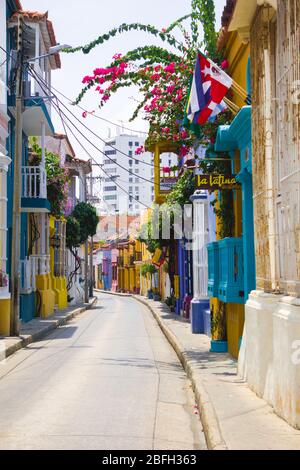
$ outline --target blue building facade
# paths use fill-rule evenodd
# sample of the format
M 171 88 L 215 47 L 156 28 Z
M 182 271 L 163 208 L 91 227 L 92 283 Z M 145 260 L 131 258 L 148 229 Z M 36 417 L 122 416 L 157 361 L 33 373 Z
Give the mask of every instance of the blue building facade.
M 47 181 L 45 165 L 45 147 L 42 142 L 42 160 L 39 164 L 34 164 L 30 158 L 30 136 L 40 136 L 43 142 L 46 135 L 53 135 L 54 129 L 51 118 L 51 105 L 46 92 L 28 72 L 27 64 L 23 64 L 23 110 L 22 123 L 23 135 L 21 172 L 20 170 L 21 210 L 20 251 L 20 316 L 22 321 L 27 322 L 36 316 L 38 295 L 36 283 L 36 276 L 40 274 L 39 270 L 38 255 L 33 256 L 32 233 L 34 229 L 32 225 L 32 215 L 38 216 L 50 214 L 50 204 L 47 198 Z M 16 53 L 16 38 L 18 15 L 22 16 L 24 26 L 23 31 L 23 42 L 26 46 L 28 56 L 34 58 L 48 52 L 45 47 L 45 43 L 53 45 L 54 36 L 50 37 L 48 18 L 47 14 L 36 15 L 29 12 L 19 11 L 20 5 L 15 2 L 7 1 L 7 51 L 13 58 Z M 9 122 L 9 129 L 7 143 L 7 153 L 12 160 L 7 177 L 7 195 L 8 199 L 7 210 L 7 248 L 8 272 L 11 279 L 12 271 L 12 237 L 18 236 L 13 231 L 13 211 L 15 160 L 15 131 L 16 127 L 15 116 L 16 95 L 15 84 L 15 63 L 12 59 L 7 62 L 8 92 L 7 98 Z M 32 62 L 35 71 L 40 74 L 43 80 L 50 82 L 51 70 L 59 67 L 59 59 L 45 58 L 42 62 L 38 59 Z M 43 219 L 44 223 L 49 219 Z
M 229 303 L 245 304 L 251 291 L 256 288 L 255 273 L 254 225 L 253 203 L 252 168 L 251 113 L 251 106 L 245 106 L 240 111 L 233 121 L 230 126 L 220 126 L 218 132 L 215 147 L 216 151 L 228 152 L 232 159 L 232 166 L 236 150 L 239 151 L 240 161 L 240 170 L 236 177 L 237 181 L 241 184 L 242 198 L 242 237 L 238 238 L 228 238 L 212 244 L 208 245 L 209 259 L 209 289 L 211 297 L 215 297 L 224 302 Z

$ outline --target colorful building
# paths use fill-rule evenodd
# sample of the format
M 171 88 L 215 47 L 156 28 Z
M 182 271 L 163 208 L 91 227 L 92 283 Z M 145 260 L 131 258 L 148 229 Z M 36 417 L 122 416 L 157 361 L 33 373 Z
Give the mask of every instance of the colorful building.
M 232 222 L 232 236 L 220 240 L 221 219 L 217 220 L 217 241 L 208 246 L 209 260 L 209 278 L 208 282 L 213 314 L 215 318 L 225 311 L 228 347 L 228 351 L 237 359 L 244 327 L 245 305 L 249 294 L 255 287 L 255 265 L 253 213 L 252 164 L 251 117 L 252 107 L 246 105 L 246 97 L 236 92 L 234 88 L 231 92 L 231 100 L 239 110 L 231 124 L 219 127 L 214 148 L 216 153 L 212 152 L 211 156 L 216 159 L 219 152 L 229 155 L 231 162 L 231 173 L 240 184 L 240 189 L 232 189 L 234 215 Z M 250 99 L 251 92 L 250 75 L 250 46 L 238 32 L 229 30 L 230 13 L 233 7 L 234 2 L 228 2 L 222 18 L 222 28 L 219 38 L 219 48 L 224 50 L 224 56 L 229 64 L 227 72 L 248 95 L 248 102 Z M 223 192 L 218 192 L 219 208 L 222 203 Z
M 7 20 L 13 13 L 21 8 L 20 1 L 16 1 L 0 0 L 0 46 L 5 50 L 0 50 L 0 60 L 2 65 L 0 69 L 0 334 L 9 334 L 10 328 L 10 296 L 9 275 L 10 269 L 8 263 L 8 243 L 9 239 L 7 219 L 8 193 L 8 173 L 11 171 L 10 166 L 13 155 L 6 146 L 10 128 L 7 102 L 7 96 L 8 72 L 6 64 L 7 57 L 5 51 L 8 51 L 7 30 Z
M 297 347 L 300 335 L 300 310 L 299 301 L 300 291 L 299 220 L 300 166 L 299 87 L 296 78 L 300 76 L 299 39 L 300 35 L 300 4 L 292 0 L 274 0 L 259 2 L 253 1 L 238 1 L 232 12 L 229 27 L 230 31 L 242 32 L 243 41 L 249 41 L 251 53 L 252 117 L 253 199 L 254 203 L 254 227 L 256 262 L 256 289 L 251 292 L 246 305 L 245 316 L 245 330 L 239 362 L 240 373 L 254 391 L 272 405 L 277 413 L 295 427 L 300 427 L 300 379 Z
M 50 205 L 47 199 L 47 179 L 45 167 L 45 136 L 53 134 L 54 130 L 51 118 L 51 100 L 43 98 L 48 94 L 32 76 L 26 71 L 23 84 L 24 100 L 21 181 L 21 228 L 20 251 L 20 268 L 21 284 L 20 311 L 21 319 L 26 322 L 32 319 L 37 314 L 43 314 L 43 307 L 52 311 L 53 303 L 53 292 L 49 282 L 50 268 L 48 237 L 49 232 L 48 215 L 50 211 Z M 32 58 L 48 53 L 49 47 L 57 44 L 52 24 L 48 19 L 48 15 L 35 12 L 28 12 L 20 11 L 20 4 L 16 5 L 18 12 L 12 10 L 13 2 L 8 2 L 7 51 L 12 54 L 16 48 L 15 35 L 18 19 L 20 15 L 24 24 L 23 39 L 28 50 L 27 55 Z M 7 153 L 12 157 L 12 163 L 8 175 L 7 183 L 8 193 L 7 217 L 8 241 L 7 246 L 8 270 L 11 275 L 12 249 L 12 236 L 17 237 L 12 232 L 12 216 L 14 185 L 15 110 L 16 97 L 14 88 L 10 87 L 7 97 L 9 122 L 7 145 Z M 46 83 L 50 84 L 52 70 L 60 68 L 60 61 L 59 54 L 46 57 L 43 61 L 33 60 L 32 65 L 36 73 L 44 78 Z M 40 163 L 35 163 L 29 150 L 28 140 L 29 136 L 41 136 L 42 156 Z M 9 61 L 8 72 L 8 78 L 14 73 L 14 63 Z

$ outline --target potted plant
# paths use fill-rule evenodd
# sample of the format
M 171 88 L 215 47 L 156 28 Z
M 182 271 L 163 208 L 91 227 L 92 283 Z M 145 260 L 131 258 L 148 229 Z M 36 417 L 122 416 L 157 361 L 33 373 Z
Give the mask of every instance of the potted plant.
M 153 286 L 153 275 L 152 271 L 155 270 L 154 272 L 156 272 L 156 270 L 155 266 L 149 263 L 145 263 L 147 264 L 143 264 L 141 268 L 141 275 L 145 278 L 147 279 L 149 275 L 150 279 L 150 290 L 149 288 L 147 292 L 147 296 L 149 299 L 153 299 L 154 295 Z
M 148 298 L 154 299 L 155 293 L 155 285 L 153 287 L 153 279 L 155 284 L 155 278 L 154 276 L 157 272 L 157 269 L 155 265 L 153 264 L 149 264 L 148 267 L 148 273 L 150 276 L 150 297 Z
M 160 292 L 154 292 L 153 296 L 153 300 L 156 301 L 161 301 L 161 297 L 159 293 Z
M 220 302 L 218 310 L 216 312 L 212 307 L 211 316 L 212 339 L 211 342 L 211 352 L 218 353 L 224 353 L 228 352 L 227 330 L 226 323 L 226 305 L 224 302 Z
M 174 295 L 172 295 L 166 299 L 166 303 L 169 307 L 171 311 L 171 312 L 175 312 L 176 303 L 176 299 Z

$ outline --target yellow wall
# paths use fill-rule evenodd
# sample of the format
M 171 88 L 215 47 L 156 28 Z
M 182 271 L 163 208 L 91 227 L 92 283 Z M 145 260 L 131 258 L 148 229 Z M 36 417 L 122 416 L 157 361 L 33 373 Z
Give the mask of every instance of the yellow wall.
M 247 70 L 248 62 L 250 55 L 250 44 L 243 44 L 240 37 L 237 32 L 233 32 L 228 34 L 228 38 L 226 42 L 224 55 L 229 62 L 228 74 L 247 92 Z M 232 90 L 233 95 L 230 99 L 236 104 L 240 107 L 246 106 L 243 100 L 236 92 Z
M 10 334 L 10 312 L 11 300 L 9 299 L 3 299 L 1 300 L 0 301 L 0 335 L 3 336 L 9 336 Z
M 65 309 L 68 305 L 67 282 L 66 278 L 62 276 L 58 277 L 54 276 L 54 248 L 50 246 L 50 266 L 52 283 L 52 287 L 55 294 L 55 302 L 59 309 L 61 310 Z M 55 223 L 56 219 L 52 216 L 50 218 L 50 237 L 54 236 L 55 232 Z
M 155 203 L 160 205 L 164 203 L 166 198 L 166 193 L 160 193 L 160 155 L 163 153 L 178 153 L 178 144 L 173 143 L 169 142 L 161 142 L 155 144 L 149 148 L 149 151 L 153 152 L 154 156 L 154 199 Z
M 250 53 L 250 44 L 243 44 L 238 34 L 234 32 L 229 34 L 226 39 L 224 57 L 228 60 L 229 64 L 228 74 L 246 91 L 247 89 L 247 70 Z M 245 309 L 244 305 L 234 304 L 226 304 L 226 317 L 228 344 L 229 353 L 237 359 L 239 352 L 239 340 L 243 333 L 244 319 L 245 315 L 244 313 Z M 236 191 L 234 195 L 234 210 L 235 218 L 234 237 L 240 237 L 242 234 L 242 195 L 240 191 Z M 247 104 L 243 100 L 237 93 L 232 90 L 232 95 L 229 99 L 241 108 Z M 234 157 L 234 174 L 240 172 L 240 164 L 239 153 L 237 150 Z M 215 313 L 220 308 L 218 299 L 211 299 L 211 305 Z M 217 233 L 219 233 L 220 225 L 220 220 L 217 219 Z

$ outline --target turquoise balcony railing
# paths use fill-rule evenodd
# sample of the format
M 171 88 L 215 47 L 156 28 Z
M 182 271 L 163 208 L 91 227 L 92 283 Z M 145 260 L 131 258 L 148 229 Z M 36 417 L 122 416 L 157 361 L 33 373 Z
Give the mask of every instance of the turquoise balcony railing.
M 208 293 L 210 297 L 216 298 L 218 297 L 219 281 L 219 242 L 213 242 L 208 245 Z
M 208 274 L 209 272 L 208 288 L 209 296 L 216 298 L 227 303 L 232 303 L 245 304 L 244 273 L 243 248 L 243 238 L 227 238 L 208 245 Z

